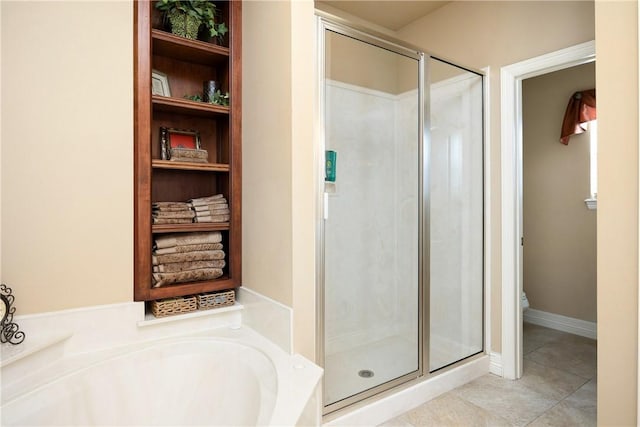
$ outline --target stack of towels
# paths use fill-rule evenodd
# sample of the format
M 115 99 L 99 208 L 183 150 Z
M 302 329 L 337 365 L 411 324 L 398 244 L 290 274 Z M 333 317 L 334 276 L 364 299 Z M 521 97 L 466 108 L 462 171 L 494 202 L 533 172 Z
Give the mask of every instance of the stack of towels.
M 166 234 L 155 237 L 152 255 L 153 275 L 153 287 L 159 287 L 165 285 L 187 282 L 207 280 L 213 280 L 223 275 L 223 269 L 226 264 L 222 241 L 222 236 L 220 232 L 197 232 L 193 233 L 184 233 Z
M 212 196 L 197 198 L 189 200 L 189 204 L 195 215 L 194 222 L 202 223 L 209 222 L 226 222 L 230 220 L 230 211 L 227 201 L 222 194 L 218 194 Z
M 179 224 L 192 223 L 196 213 L 193 211 L 188 203 L 180 202 L 156 202 L 152 204 L 152 216 L 153 224 Z

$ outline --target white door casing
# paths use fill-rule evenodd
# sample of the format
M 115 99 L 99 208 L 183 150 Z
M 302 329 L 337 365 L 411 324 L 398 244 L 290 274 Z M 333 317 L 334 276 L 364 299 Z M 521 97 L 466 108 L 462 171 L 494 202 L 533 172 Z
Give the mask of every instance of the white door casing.
M 522 204 L 522 80 L 594 61 L 595 57 L 595 41 L 590 41 L 506 66 L 501 68 L 501 203 L 502 221 L 501 225 L 502 259 L 501 283 L 502 287 L 502 359 L 503 376 L 508 379 L 519 379 L 522 375 L 522 316 L 521 305 L 522 283 Z

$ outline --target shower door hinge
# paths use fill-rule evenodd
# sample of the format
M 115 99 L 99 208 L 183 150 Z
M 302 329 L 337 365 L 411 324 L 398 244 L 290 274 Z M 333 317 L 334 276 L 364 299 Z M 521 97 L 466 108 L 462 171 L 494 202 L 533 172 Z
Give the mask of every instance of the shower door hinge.
M 520 242 L 521 246 L 524 246 L 524 237 L 521 237 L 521 241 Z

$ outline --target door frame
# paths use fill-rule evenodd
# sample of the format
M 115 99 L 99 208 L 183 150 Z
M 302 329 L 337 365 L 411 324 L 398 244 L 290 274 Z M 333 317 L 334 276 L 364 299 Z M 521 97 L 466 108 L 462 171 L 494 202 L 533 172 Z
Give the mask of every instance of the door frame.
M 522 80 L 595 61 L 595 41 L 590 41 L 502 67 L 500 72 L 501 88 L 501 209 L 502 218 L 501 225 L 501 254 L 502 268 L 501 273 L 502 295 L 502 346 L 501 353 L 503 377 L 509 379 L 519 379 L 522 375 L 522 323 L 521 296 L 523 288 L 523 261 L 522 240 L 523 235 L 522 190 Z

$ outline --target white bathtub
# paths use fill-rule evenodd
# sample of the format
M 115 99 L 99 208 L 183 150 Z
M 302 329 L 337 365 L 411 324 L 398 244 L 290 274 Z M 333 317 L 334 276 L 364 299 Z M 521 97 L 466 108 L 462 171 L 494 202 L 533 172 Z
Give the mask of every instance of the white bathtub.
M 7 387 L 3 384 L 1 425 L 126 425 L 147 426 L 162 425 L 213 425 L 236 426 L 268 425 L 291 426 L 296 425 L 308 401 L 313 398 L 321 370 L 300 356 L 290 356 L 249 328 L 218 330 L 193 336 L 146 342 L 123 348 L 65 358 Z

